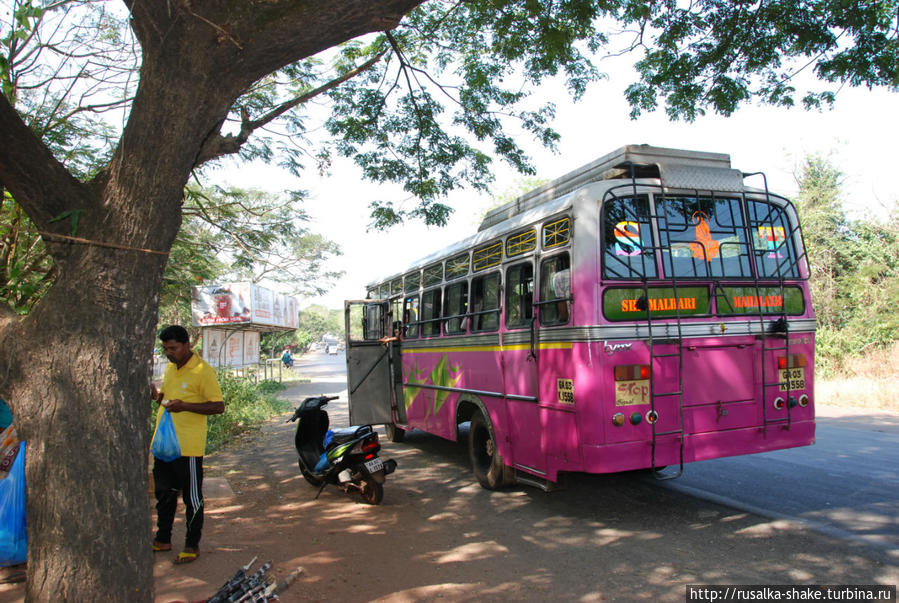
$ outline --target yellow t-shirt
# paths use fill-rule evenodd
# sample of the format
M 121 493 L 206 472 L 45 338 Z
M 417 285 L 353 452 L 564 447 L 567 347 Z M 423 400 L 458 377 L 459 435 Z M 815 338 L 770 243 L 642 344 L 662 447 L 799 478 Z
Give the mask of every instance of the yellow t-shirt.
M 169 363 L 165 371 L 162 390 L 164 400 L 180 399 L 186 403 L 195 403 L 223 401 L 223 396 L 213 368 L 194 353 L 184 366 L 179 369 L 175 363 Z M 182 455 L 188 457 L 199 457 L 205 454 L 207 427 L 207 416 L 187 411 L 171 413 Z M 164 409 L 161 405 L 157 414 L 156 429 Z

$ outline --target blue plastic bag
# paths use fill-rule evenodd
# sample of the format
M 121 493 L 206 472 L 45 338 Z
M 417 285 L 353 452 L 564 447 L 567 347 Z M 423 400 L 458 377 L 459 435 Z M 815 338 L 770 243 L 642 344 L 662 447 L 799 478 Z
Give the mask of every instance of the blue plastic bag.
M 319 472 L 323 472 L 328 465 L 327 453 L 322 453 L 315 467 L 314 466 L 314 471 Z M 328 430 L 325 435 L 323 439 L 323 445 L 326 449 L 328 445 L 329 445 L 333 438 L 334 434 L 333 430 Z
M 181 457 L 181 451 L 175 430 L 171 414 L 168 410 L 164 410 L 159 422 L 152 444 L 152 452 L 153 456 L 165 462 L 170 462 Z
M 20 450 L 7 478 L 0 482 L 0 568 L 25 563 L 27 559 L 26 500 L 25 489 L 25 442 L 20 442 Z

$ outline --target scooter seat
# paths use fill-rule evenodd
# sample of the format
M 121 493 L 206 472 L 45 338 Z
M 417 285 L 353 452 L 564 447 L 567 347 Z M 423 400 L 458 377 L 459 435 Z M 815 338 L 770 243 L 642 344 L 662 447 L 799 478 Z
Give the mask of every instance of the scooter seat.
M 345 428 L 333 429 L 333 438 L 326 448 L 329 450 L 340 444 L 360 438 L 372 432 L 372 429 L 370 425 L 363 425 L 359 426 L 353 426 Z

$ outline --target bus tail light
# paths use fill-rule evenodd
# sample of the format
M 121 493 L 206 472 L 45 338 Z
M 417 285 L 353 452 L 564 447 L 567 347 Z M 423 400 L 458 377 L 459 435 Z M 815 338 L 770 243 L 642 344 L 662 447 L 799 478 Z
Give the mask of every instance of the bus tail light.
M 785 356 L 779 356 L 777 359 L 777 365 L 780 370 L 791 368 L 805 368 L 807 365 L 806 356 L 802 354 L 790 354 L 789 357 Z
M 774 400 L 773 405 L 776 410 L 782 410 L 785 406 L 785 401 L 782 397 L 778 397 Z
M 804 408 L 807 407 L 809 403 L 809 399 L 808 395 L 804 394 L 802 395 L 801 395 L 798 402 L 800 407 Z
M 615 381 L 623 381 L 646 380 L 650 378 L 651 374 L 651 369 L 649 365 L 619 365 L 614 367 L 614 373 Z

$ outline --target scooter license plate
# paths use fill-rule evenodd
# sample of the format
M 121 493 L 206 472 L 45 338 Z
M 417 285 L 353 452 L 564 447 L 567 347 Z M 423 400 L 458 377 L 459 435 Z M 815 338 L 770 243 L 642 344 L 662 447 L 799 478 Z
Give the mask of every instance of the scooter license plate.
M 384 468 L 383 463 L 381 459 L 376 457 L 364 463 L 366 468 L 370 473 L 374 473 L 383 469 Z

